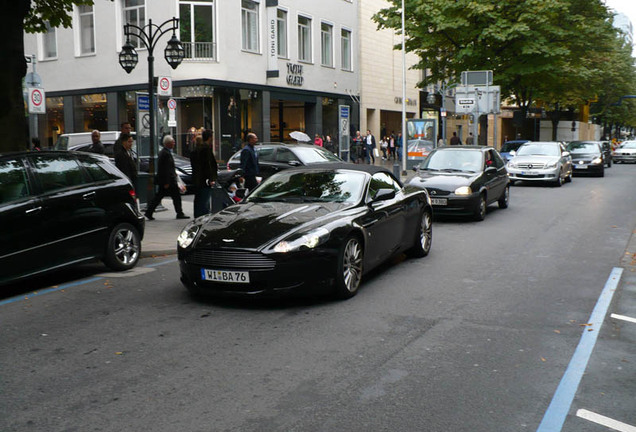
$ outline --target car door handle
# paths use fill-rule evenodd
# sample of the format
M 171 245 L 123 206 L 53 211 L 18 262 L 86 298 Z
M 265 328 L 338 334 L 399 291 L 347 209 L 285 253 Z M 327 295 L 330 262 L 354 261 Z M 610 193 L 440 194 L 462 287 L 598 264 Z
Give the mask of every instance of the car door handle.
M 28 214 L 33 214 L 41 211 L 42 209 L 42 207 L 36 207 L 25 211 L 25 214 L 30 215 Z
M 90 192 L 83 195 L 82 198 L 84 200 L 89 200 L 94 199 L 95 195 L 96 195 L 94 191 L 92 192 Z

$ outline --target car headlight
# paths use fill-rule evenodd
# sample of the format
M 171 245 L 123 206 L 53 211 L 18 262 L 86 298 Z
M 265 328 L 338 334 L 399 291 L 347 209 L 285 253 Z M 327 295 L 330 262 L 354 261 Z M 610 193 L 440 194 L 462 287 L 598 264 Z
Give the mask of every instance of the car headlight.
M 306 249 L 312 249 L 328 240 L 330 234 L 328 230 L 324 228 L 320 228 L 297 237 L 284 240 L 275 245 L 274 251 L 278 253 L 286 253 Z
M 556 168 L 558 166 L 559 162 L 560 161 L 554 161 L 554 162 L 546 164 L 546 168 Z
M 508 161 L 508 167 L 513 168 L 517 168 L 517 164 L 514 162 L 510 161 L 509 163 Z
M 594 164 L 601 164 L 602 162 L 602 158 L 600 157 L 596 157 L 598 158 L 593 159 L 591 163 Z
M 455 195 L 471 195 L 472 193 L 472 189 L 468 186 L 464 186 L 458 188 L 454 191 Z
M 201 227 L 200 225 L 196 224 L 190 224 L 185 227 L 178 236 L 177 240 L 178 246 L 185 249 L 190 246 L 193 242 L 195 238 Z

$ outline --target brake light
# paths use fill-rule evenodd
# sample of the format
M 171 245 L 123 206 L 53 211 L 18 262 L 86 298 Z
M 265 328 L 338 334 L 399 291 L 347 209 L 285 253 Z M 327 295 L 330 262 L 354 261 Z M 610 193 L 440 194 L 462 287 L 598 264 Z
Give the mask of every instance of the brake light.
M 228 170 L 230 170 L 231 169 L 229 164 L 229 160 L 226 164 L 227 171 Z
M 129 189 L 129 195 L 134 199 L 132 200 L 136 200 L 136 194 L 134 188 L 130 188 L 132 189 Z

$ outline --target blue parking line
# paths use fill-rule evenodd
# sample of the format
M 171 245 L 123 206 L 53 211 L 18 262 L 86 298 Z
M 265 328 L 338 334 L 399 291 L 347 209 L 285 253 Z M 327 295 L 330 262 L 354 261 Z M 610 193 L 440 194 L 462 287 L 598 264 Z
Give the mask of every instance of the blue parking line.
M 556 432 L 561 431 L 584 372 L 586 368 L 598 337 L 605 316 L 622 275 L 623 269 L 615 267 L 611 273 L 588 321 L 590 325 L 586 326 L 573 356 L 563 376 L 539 427 L 536 432 Z
M 86 284 L 104 279 L 104 277 L 95 277 L 53 287 L 33 292 L 20 295 L 3 300 L 0 300 L 0 306 L 17 302 L 47 294 L 59 291 L 73 287 Z M 143 266 L 149 268 L 172 263 L 178 261 L 175 257 L 174 259 L 167 260 L 152 264 Z

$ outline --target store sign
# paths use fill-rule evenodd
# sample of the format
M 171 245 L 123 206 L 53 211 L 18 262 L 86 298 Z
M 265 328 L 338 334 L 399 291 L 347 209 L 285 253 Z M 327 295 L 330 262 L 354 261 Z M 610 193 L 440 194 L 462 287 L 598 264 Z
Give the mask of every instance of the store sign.
M 301 87 L 304 83 L 303 70 L 303 66 L 299 64 L 287 63 L 287 76 L 286 80 L 288 85 Z
M 268 31 L 268 49 L 267 53 L 268 57 L 268 63 L 267 78 L 274 78 L 279 76 L 278 63 L 278 50 L 277 13 L 277 7 L 268 5 L 267 10 L 267 17 L 269 26 Z

